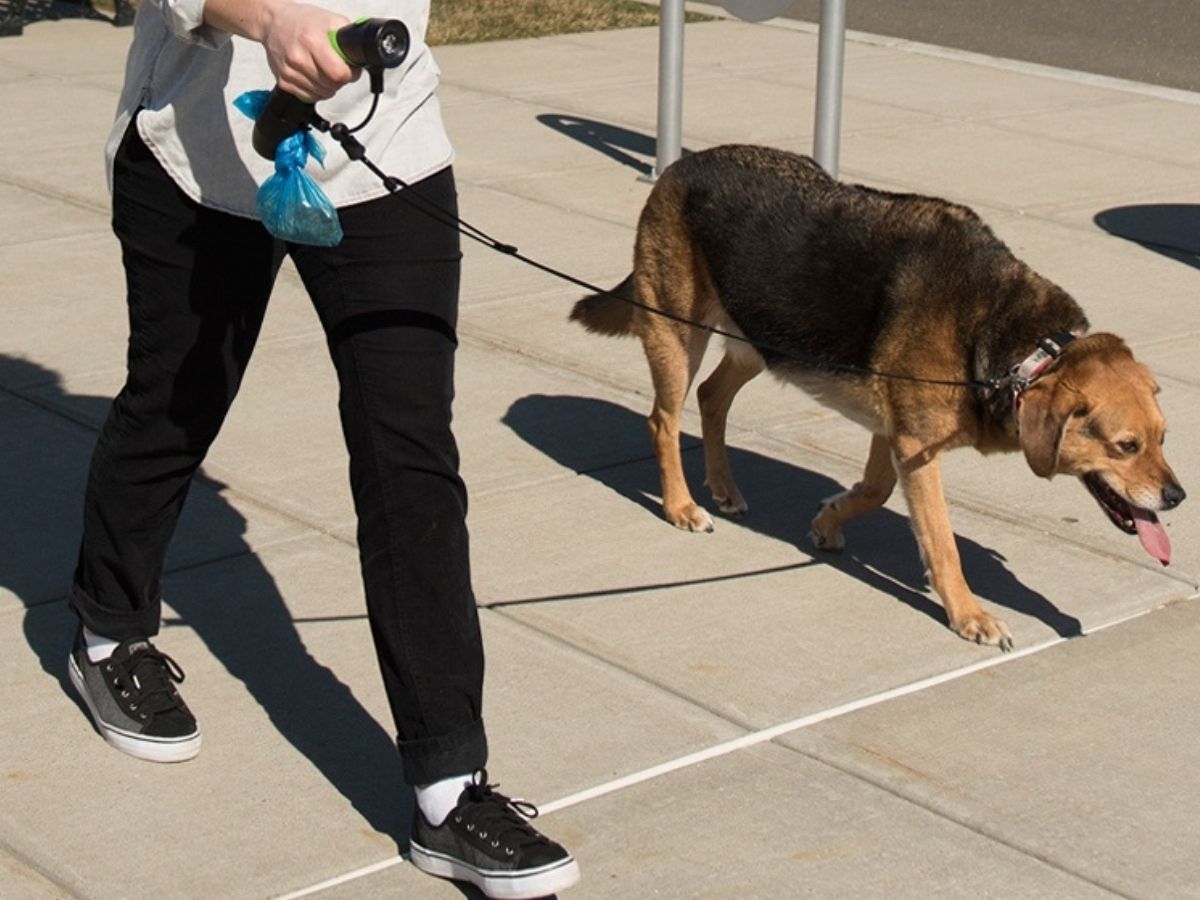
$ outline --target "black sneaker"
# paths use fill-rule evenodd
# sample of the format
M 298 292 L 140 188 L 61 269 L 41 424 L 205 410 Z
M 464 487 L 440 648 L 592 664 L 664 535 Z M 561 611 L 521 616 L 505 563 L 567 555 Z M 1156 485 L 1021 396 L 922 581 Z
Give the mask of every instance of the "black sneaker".
M 509 900 L 544 897 L 573 886 L 580 878 L 578 864 L 566 850 L 534 829 L 527 821 L 539 815 L 536 807 L 526 801 L 511 799 L 493 790 L 494 786 L 486 784 L 486 770 L 478 770 L 443 823 L 436 827 L 428 823 L 418 806 L 410 841 L 410 858 L 419 869 L 436 876 L 471 882 L 488 897 Z
M 172 659 L 159 651 L 146 639 L 132 639 L 119 644 L 108 659 L 95 664 L 89 660 L 81 628 L 69 658 L 69 674 L 72 682 L 83 698 L 99 731 L 109 744 L 130 755 L 155 762 L 180 762 L 196 756 L 202 743 L 199 727 L 174 686 L 184 680 L 184 673 Z

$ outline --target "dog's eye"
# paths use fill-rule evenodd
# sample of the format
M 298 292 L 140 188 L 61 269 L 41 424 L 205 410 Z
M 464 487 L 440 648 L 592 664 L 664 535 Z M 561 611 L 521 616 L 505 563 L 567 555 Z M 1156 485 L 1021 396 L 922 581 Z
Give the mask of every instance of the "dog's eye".
M 1139 451 L 1140 447 L 1139 443 L 1135 440 L 1126 440 L 1122 441 L 1119 441 L 1117 445 L 1121 452 L 1127 455 L 1134 455 Z

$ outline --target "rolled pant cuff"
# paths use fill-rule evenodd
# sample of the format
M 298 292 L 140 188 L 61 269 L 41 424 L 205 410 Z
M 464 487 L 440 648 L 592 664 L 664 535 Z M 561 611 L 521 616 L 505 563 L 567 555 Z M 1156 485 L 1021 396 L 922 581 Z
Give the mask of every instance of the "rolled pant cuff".
M 411 785 L 429 784 L 453 776 L 470 773 L 485 766 L 488 758 L 488 747 L 483 721 L 480 719 L 448 735 L 412 741 L 397 740 L 397 744 L 403 763 L 405 781 Z
M 100 606 L 79 585 L 73 585 L 68 601 L 70 607 L 79 617 L 84 625 L 95 634 L 117 641 L 152 637 L 158 633 L 161 615 L 159 606 L 144 610 L 113 610 Z

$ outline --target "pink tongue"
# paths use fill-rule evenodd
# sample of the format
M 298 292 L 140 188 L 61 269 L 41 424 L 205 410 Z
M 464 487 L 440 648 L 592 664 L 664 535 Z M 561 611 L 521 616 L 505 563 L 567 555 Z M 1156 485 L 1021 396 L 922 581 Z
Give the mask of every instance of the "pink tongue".
M 1152 512 L 1133 507 L 1131 507 L 1136 528 L 1141 544 L 1148 554 L 1157 559 L 1165 566 L 1169 564 L 1171 552 L 1170 542 L 1165 530 Z

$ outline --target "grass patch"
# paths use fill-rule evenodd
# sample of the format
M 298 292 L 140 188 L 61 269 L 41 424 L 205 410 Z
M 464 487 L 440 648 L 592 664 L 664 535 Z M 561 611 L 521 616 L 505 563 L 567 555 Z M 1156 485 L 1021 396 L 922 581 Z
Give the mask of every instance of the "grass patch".
M 426 41 L 430 45 L 459 44 L 546 36 L 560 34 L 658 25 L 659 7 L 632 0 L 432 0 L 431 15 Z M 91 6 L 111 16 L 115 8 L 113 0 L 91 0 Z M 689 12 L 684 15 L 687 22 L 712 20 L 707 16 Z M 73 0 L 86 7 L 89 0 Z M 131 6 L 136 7 L 139 0 L 131 0 Z
M 435 0 L 431 6 L 431 17 L 426 41 L 430 45 L 456 44 L 546 36 L 559 34 L 658 25 L 659 8 L 630 0 Z M 700 21 L 709 18 L 688 12 L 686 21 Z

